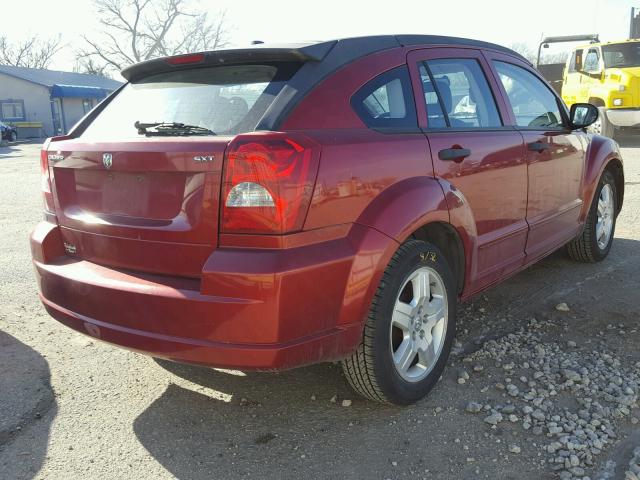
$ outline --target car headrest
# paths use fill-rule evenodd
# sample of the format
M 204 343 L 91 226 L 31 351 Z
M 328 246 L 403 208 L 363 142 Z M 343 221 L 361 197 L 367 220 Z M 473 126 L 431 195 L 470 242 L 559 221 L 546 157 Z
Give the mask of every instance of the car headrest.
M 449 79 L 446 76 L 441 78 L 435 79 L 435 81 L 443 103 L 447 113 L 451 113 L 452 107 L 452 96 Z
M 441 78 L 435 79 L 436 84 L 446 111 L 446 113 L 450 113 L 452 108 L 452 95 L 450 87 L 450 80 L 446 76 Z M 435 93 L 433 85 L 430 81 L 425 81 L 427 82 L 423 82 L 423 88 L 425 93 Z

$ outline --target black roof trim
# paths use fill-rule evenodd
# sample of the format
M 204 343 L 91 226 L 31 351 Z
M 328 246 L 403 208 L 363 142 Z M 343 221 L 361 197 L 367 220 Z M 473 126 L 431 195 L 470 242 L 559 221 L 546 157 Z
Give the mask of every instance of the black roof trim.
M 404 34 L 406 35 L 396 35 L 397 41 L 403 46 L 435 45 L 452 46 L 459 46 L 472 47 L 484 49 L 489 49 L 515 56 L 523 60 L 528 64 L 532 63 L 520 54 L 509 48 L 496 44 L 488 42 L 460 37 L 455 37 L 432 35 Z
M 152 74 L 191 68 L 195 66 L 265 62 L 318 62 L 322 60 L 337 42 L 332 41 L 319 43 L 277 45 L 255 45 L 250 48 L 226 49 L 205 52 L 201 52 L 205 57 L 203 62 L 196 64 L 170 65 L 166 57 L 145 61 L 126 68 L 121 72 L 123 77 L 129 81 L 135 81 Z
M 332 48 L 322 62 L 306 62 L 284 87 L 267 110 L 257 126 L 256 130 L 277 130 L 283 121 L 290 112 L 317 84 L 342 67 L 362 57 L 381 51 L 401 47 L 394 35 L 381 35 L 377 36 L 356 37 L 337 40 L 332 42 Z

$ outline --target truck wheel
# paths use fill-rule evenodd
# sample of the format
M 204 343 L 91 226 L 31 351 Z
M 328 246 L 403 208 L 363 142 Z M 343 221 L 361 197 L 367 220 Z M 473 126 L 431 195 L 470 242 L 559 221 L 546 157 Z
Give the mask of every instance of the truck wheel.
M 591 125 L 588 128 L 589 133 L 601 135 L 606 137 L 613 138 L 615 133 L 615 128 L 613 124 L 609 121 L 606 115 L 606 107 L 598 107 L 599 112 L 598 119 Z
M 410 404 L 426 396 L 441 376 L 451 349 L 456 325 L 457 293 L 451 270 L 441 252 L 432 244 L 417 240 L 409 240 L 398 249 L 386 269 L 373 300 L 365 323 L 362 341 L 352 356 L 342 361 L 343 370 L 351 386 L 359 393 L 365 397 L 378 402 L 402 405 Z
M 9 135 L 9 141 L 11 142 L 15 142 L 17 139 L 17 135 L 16 133 L 12 131 Z
M 588 263 L 593 263 L 603 260 L 609 253 L 613 240 L 615 228 L 616 216 L 617 194 L 615 180 L 611 172 L 605 171 L 602 176 L 592 202 L 582 234 L 567 245 L 567 251 L 572 260 Z

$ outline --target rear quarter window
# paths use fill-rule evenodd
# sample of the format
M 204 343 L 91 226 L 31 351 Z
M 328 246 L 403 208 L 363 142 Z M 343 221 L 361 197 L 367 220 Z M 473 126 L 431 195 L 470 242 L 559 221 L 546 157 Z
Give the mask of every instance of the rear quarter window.
M 81 136 L 87 139 L 122 139 L 140 137 L 134 125 L 137 120 L 142 123 L 175 122 L 204 127 L 219 135 L 233 135 L 253 131 L 261 118 L 276 96 L 298 68 L 298 64 L 270 64 L 203 67 L 194 69 L 160 73 L 126 85 L 87 128 Z
M 414 100 L 407 66 L 399 66 L 376 77 L 363 86 L 351 99 L 351 105 L 362 121 L 370 128 L 417 128 L 417 118 Z

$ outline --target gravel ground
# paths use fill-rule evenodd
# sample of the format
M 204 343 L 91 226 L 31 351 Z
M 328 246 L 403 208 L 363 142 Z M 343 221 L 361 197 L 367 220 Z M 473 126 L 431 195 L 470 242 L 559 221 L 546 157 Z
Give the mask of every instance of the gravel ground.
M 228 372 L 162 362 L 102 344 L 62 327 L 47 316 L 37 299 L 27 239 L 28 233 L 41 217 L 39 186 L 39 146 L 26 144 L 0 148 L 0 244 L 3 250 L 0 260 L 0 479 L 135 478 L 223 479 L 236 478 L 395 478 L 515 479 L 580 478 L 637 480 L 640 476 L 640 434 L 638 400 L 640 389 L 640 296 L 637 291 L 640 283 L 640 139 L 622 138 L 626 172 L 626 197 L 610 258 L 598 265 L 575 264 L 560 251 L 500 286 L 461 306 L 457 346 L 441 382 L 427 399 L 409 408 L 384 407 L 361 399 L 351 392 L 337 364 L 318 365 L 278 374 Z

